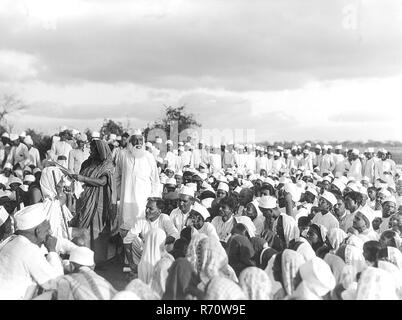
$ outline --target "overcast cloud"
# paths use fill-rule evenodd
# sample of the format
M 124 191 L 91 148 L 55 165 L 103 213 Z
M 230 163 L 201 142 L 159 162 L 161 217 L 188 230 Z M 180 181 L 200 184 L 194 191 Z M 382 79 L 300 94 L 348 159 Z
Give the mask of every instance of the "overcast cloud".
M 402 64 L 402 3 L 398 0 L 331 0 L 234 1 L 156 0 L 116 1 L 5 0 L 0 5 L 0 92 L 13 92 L 23 97 L 30 107 L 25 113 L 9 118 L 18 130 L 35 121 L 37 128 L 49 133 L 64 124 L 82 129 L 89 127 L 97 129 L 103 118 L 129 119 L 132 126 L 143 126 L 159 117 L 164 104 L 178 105 L 185 103 L 205 127 L 248 128 L 255 128 L 257 139 L 295 140 L 300 139 L 340 139 L 354 132 L 356 124 L 368 124 L 352 135 L 359 139 L 398 139 L 402 133 L 396 120 L 400 115 Z M 396 125 L 395 129 L 380 133 L 373 129 L 377 124 Z

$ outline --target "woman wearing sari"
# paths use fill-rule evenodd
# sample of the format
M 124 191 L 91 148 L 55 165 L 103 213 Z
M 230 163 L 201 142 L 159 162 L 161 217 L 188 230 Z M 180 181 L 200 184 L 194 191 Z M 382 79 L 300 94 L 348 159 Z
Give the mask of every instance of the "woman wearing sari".
M 292 295 L 295 289 L 295 279 L 300 267 L 305 263 L 304 257 L 300 254 L 293 250 L 285 249 L 284 251 L 276 255 L 273 266 L 273 272 L 274 280 L 279 282 L 282 284 L 282 288 L 277 291 L 274 295 L 274 300 L 281 300 L 288 296 Z
M 72 178 L 84 184 L 84 190 L 77 201 L 76 210 L 75 225 L 80 228 L 90 229 L 90 242 L 91 248 L 95 253 L 95 263 L 104 262 L 113 256 L 108 255 L 109 241 L 112 233 L 116 227 L 116 219 L 117 205 L 114 178 L 113 180 L 114 166 L 112 160 L 110 148 L 106 142 L 101 140 L 93 140 L 90 145 L 90 155 L 87 160 L 83 162 L 79 175 L 75 174 L 70 175 Z

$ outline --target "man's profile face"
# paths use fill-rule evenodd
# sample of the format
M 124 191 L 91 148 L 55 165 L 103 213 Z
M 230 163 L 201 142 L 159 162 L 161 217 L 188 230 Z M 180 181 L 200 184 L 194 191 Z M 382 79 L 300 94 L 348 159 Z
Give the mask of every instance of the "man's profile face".
M 156 201 L 148 201 L 145 212 L 146 214 L 146 219 L 150 221 L 154 221 L 158 218 L 161 213 L 160 209 L 157 206 Z

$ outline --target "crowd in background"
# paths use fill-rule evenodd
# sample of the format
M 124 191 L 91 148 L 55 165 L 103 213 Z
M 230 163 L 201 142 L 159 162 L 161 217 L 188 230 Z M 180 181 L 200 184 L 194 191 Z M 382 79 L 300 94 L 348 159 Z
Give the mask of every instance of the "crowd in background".
M 54 299 L 162 299 L 235 300 L 330 299 L 335 300 L 402 299 L 402 259 L 400 234 L 402 230 L 402 180 L 390 153 L 383 149 L 346 149 L 341 146 L 308 144 L 289 146 L 268 146 L 228 142 L 218 145 L 189 139 L 178 143 L 168 140 L 145 141 L 141 133 L 102 136 L 96 131 L 89 137 L 82 133 L 64 128 L 53 139 L 52 147 L 42 160 L 30 136 L 4 133 L 1 138 L 0 155 L 0 299 L 27 299 L 48 297 L 47 292 Z M 117 254 L 123 255 L 123 270 L 136 276 L 123 291 L 118 292 L 109 282 L 94 272 L 95 265 L 100 265 Z

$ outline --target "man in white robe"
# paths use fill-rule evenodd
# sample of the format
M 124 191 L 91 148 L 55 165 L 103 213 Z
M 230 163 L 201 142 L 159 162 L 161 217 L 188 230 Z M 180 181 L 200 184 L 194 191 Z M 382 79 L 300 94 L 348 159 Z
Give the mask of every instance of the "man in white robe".
M 33 165 L 36 167 L 41 167 L 41 162 L 40 157 L 39 150 L 33 146 L 33 141 L 31 137 L 29 136 L 27 136 L 24 140 L 24 142 L 28 149 L 29 157 L 28 165 Z
M 209 157 L 210 169 L 211 173 L 213 173 L 221 170 L 222 168 L 222 161 L 220 152 L 219 147 L 218 145 L 213 145 L 215 146 L 211 147 L 211 151 Z
M 37 293 L 39 286 L 46 290 L 51 288 L 55 279 L 59 276 L 63 275 L 63 269 L 60 258 L 55 251 L 57 239 L 50 235 L 50 225 L 42 202 L 34 205 L 26 207 L 15 214 L 14 218 L 16 233 L 2 242 L 0 246 L 0 300 L 9 300 L 32 299 Z M 41 248 L 43 244 L 48 252 L 46 259 Z
M 375 163 L 374 170 L 374 181 L 378 180 L 376 179 L 381 179 L 387 182 L 389 186 L 395 188 L 395 182 L 393 178 L 394 174 L 394 170 L 392 164 L 387 157 L 387 151 L 384 149 L 380 149 L 378 152 L 378 157 L 380 160 Z
M 191 162 L 191 167 L 194 168 L 198 168 L 201 163 L 207 164 L 208 165 L 209 164 L 208 153 L 204 147 L 204 141 L 200 140 L 199 144 L 198 145 L 198 149 L 193 150 L 193 152 Z
M 141 132 L 137 130 L 130 138 L 127 148 L 121 151 L 121 155 L 118 160 L 117 167 L 117 174 L 116 178 L 118 195 L 120 195 L 120 199 L 119 216 L 121 220 L 120 228 L 124 231 L 131 230 L 138 218 L 144 218 L 147 199 L 152 196 L 160 196 L 159 191 L 160 182 L 156 163 L 153 155 L 146 151 L 144 147 L 144 141 Z
M 69 159 L 69 154 L 72 149 L 73 149 L 70 143 L 67 142 L 68 138 L 69 135 L 68 130 L 63 130 L 65 131 L 60 132 L 60 140 L 53 143 L 51 150 L 54 152 L 56 160 L 59 164 L 65 167 L 69 166 L 68 165 Z
M 77 141 L 77 148 L 70 151 L 69 156 L 68 169 L 72 172 L 76 174 L 79 174 L 81 167 L 82 163 L 89 158 L 90 152 L 88 148 L 86 148 L 87 138 L 86 134 L 78 134 L 76 139 Z
M 349 169 L 347 176 L 350 180 L 350 178 L 354 178 L 357 181 L 361 181 L 362 177 L 362 166 L 361 162 L 359 158 L 359 150 L 355 149 L 353 149 L 351 159 L 352 159 L 350 168 Z
M 28 147 L 24 144 L 20 142 L 18 135 L 14 134 L 10 134 L 10 139 L 12 146 L 10 152 L 8 156 L 7 162 L 11 163 L 14 167 L 18 164 L 22 170 L 24 169 L 27 164 L 29 160 L 29 154 Z

